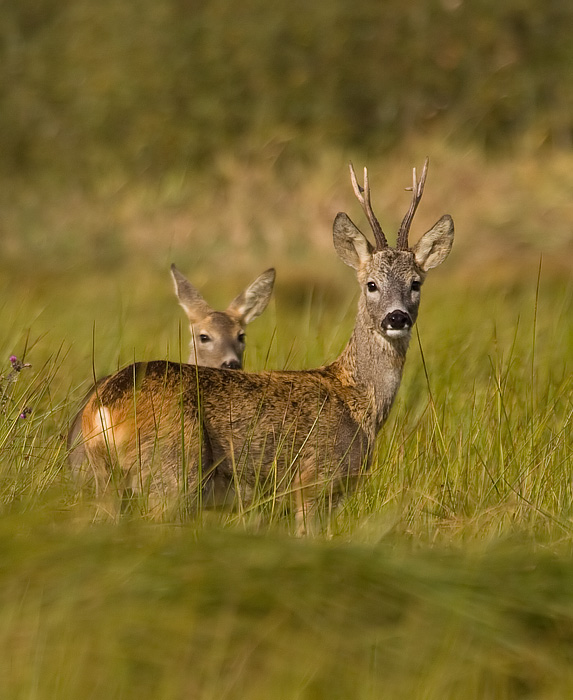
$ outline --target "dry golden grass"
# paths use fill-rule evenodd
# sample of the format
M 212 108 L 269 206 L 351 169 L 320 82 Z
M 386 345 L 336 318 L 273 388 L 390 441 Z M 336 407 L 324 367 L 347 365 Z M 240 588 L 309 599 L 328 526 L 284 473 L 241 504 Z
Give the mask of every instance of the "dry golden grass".
M 328 278 L 340 268 L 331 250 L 331 221 L 341 208 L 361 222 L 361 213 L 350 188 L 347 165 L 351 157 L 356 167 L 369 166 L 377 213 L 391 236 L 409 202 L 404 189 L 410 182 L 412 165 L 420 167 L 426 154 L 431 160 L 427 189 L 415 225 L 416 232 L 424 231 L 447 209 L 456 222 L 456 244 L 449 270 L 464 276 L 479 271 L 479 279 L 520 276 L 521 265 L 544 258 L 546 265 L 562 271 L 573 259 L 573 202 L 569 193 L 573 190 L 572 153 L 529 150 L 511 158 L 488 158 L 476 149 L 456 147 L 425 140 L 382 159 L 362 154 L 331 151 L 306 164 L 288 164 L 270 145 L 267 152 L 253 154 L 248 161 L 229 155 L 220 157 L 207 172 L 196 171 L 165 177 L 160 182 L 102 180 L 98 188 L 59 190 L 7 182 L 3 197 L 3 265 L 39 258 L 49 274 L 49 265 L 73 273 L 76 266 L 84 272 L 92 267 L 103 271 L 142 264 L 161 269 L 172 258 L 195 275 L 200 286 L 216 275 L 223 277 L 249 275 L 268 263 L 279 267 L 279 282 L 292 274 L 296 280 L 307 273 L 310 281 Z

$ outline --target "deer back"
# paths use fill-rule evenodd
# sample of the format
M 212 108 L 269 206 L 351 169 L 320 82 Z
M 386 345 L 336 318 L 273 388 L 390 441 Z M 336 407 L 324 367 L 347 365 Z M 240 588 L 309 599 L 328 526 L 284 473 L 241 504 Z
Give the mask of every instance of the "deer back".
M 254 373 L 235 372 L 160 361 L 134 364 L 102 382 L 84 409 L 82 427 L 92 459 L 109 451 L 106 461 L 117 459 L 124 473 L 138 473 L 144 481 L 163 481 L 171 489 L 181 486 L 181 464 L 186 463 L 188 489 L 196 490 L 203 476 L 206 482 L 215 474 L 233 485 L 235 474 L 240 473 L 243 487 L 250 491 L 271 480 L 280 483 L 284 492 L 293 487 L 293 464 L 302 464 L 297 477 L 308 483 L 328 483 L 338 474 L 342 479 L 357 474 L 367 457 L 373 430 L 363 419 L 368 415 L 368 403 L 354 387 L 342 385 L 330 367 L 313 370 Z M 151 474 L 157 464 L 161 464 L 158 475 Z

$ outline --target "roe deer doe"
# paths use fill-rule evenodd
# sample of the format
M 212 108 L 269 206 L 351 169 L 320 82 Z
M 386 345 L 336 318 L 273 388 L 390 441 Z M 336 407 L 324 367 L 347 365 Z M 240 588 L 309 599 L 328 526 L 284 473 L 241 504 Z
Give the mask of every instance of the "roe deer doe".
M 191 337 L 188 363 L 211 367 L 219 367 L 227 369 L 241 369 L 245 347 L 245 326 L 259 316 L 266 308 L 270 299 L 275 279 L 275 270 L 271 268 L 262 273 L 259 277 L 231 302 L 225 311 L 219 312 L 211 308 L 196 289 L 172 263 L 171 272 L 177 297 L 189 320 Z
M 81 418 L 88 463 L 104 487 L 112 476 L 121 487 L 142 493 L 201 497 L 205 489 L 228 487 L 242 503 L 251 502 L 256 492 L 290 497 L 299 532 L 303 532 L 307 515 L 323 498 L 336 499 L 369 465 L 376 436 L 386 419 L 399 387 L 411 332 L 418 313 L 421 286 L 428 270 L 442 263 L 451 250 L 454 233 L 452 217 L 445 215 L 413 246 L 408 245 L 408 233 L 425 185 L 428 161 L 418 182 L 415 171 L 412 201 L 399 229 L 396 248 L 390 247 L 372 209 L 366 168 L 362 189 L 350 165 L 354 191 L 370 223 L 376 242 L 375 248 L 344 213 L 339 213 L 334 220 L 334 246 L 342 261 L 355 269 L 361 290 L 354 331 L 341 356 L 329 365 L 302 371 L 270 371 L 252 374 L 159 361 L 132 364 L 104 381 L 86 405 Z
M 242 292 L 230 303 L 225 311 L 215 311 L 203 298 L 199 292 L 179 270 L 172 263 L 171 272 L 177 297 L 189 320 L 191 337 L 188 362 L 204 366 L 231 369 L 242 369 L 246 337 L 244 332 L 245 326 L 256 318 L 266 309 L 271 296 L 275 279 L 275 270 L 271 268 L 262 273 Z M 70 463 L 74 471 L 78 471 L 84 462 L 85 456 L 81 431 L 82 412 L 91 397 L 108 377 L 98 380 L 85 397 L 78 412 L 71 423 L 67 439 Z

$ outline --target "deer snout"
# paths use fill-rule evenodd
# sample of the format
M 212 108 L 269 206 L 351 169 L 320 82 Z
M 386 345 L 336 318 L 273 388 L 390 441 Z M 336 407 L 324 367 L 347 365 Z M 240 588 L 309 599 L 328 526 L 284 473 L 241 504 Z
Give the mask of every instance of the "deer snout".
M 394 310 L 388 314 L 383 320 L 381 324 L 382 328 L 387 332 L 392 333 L 392 331 L 397 332 L 401 332 L 409 330 L 413 325 L 411 316 L 408 313 L 401 310 Z
M 226 369 L 241 369 L 241 364 L 238 360 L 234 359 L 230 360 L 227 360 L 221 364 L 221 368 Z

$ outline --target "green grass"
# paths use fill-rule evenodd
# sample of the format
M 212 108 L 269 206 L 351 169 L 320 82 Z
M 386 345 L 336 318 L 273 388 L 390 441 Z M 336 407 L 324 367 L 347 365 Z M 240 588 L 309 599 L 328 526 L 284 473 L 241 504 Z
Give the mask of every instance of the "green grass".
M 0 308 L 0 372 L 5 390 L 0 411 L 0 695 L 4 698 L 416 698 L 559 698 L 571 696 L 573 493 L 572 289 L 565 224 L 546 233 L 542 222 L 559 222 L 568 208 L 567 168 L 562 154 L 539 167 L 525 157 L 516 176 L 509 162 L 489 164 L 467 153 L 453 158 L 450 176 L 444 164 L 452 154 L 439 151 L 434 195 L 428 180 L 428 211 L 421 206 L 419 231 L 446 209 L 455 214 L 457 237 L 452 258 L 428 278 L 398 400 L 380 436 L 372 471 L 340 507 L 322 516 L 313 536 L 296 540 L 290 518 L 264 507 L 154 523 L 132 514 L 115 525 L 97 515 L 97 498 L 75 484 L 66 465 L 64 436 L 69 419 L 95 373 L 100 376 L 135 359 L 186 356 L 187 332 L 168 277 L 173 259 L 219 308 L 271 263 L 278 268 L 276 295 L 270 307 L 248 330 L 247 368 L 313 367 L 335 358 L 349 337 L 354 317 L 357 283 L 337 259 L 330 242 L 331 210 L 347 209 L 358 222 L 347 182 L 325 180 L 325 172 L 342 158 L 330 157 L 302 178 L 318 205 L 297 184 L 277 206 L 268 192 L 282 184 L 275 173 L 267 184 L 257 164 L 252 177 L 265 188 L 259 211 L 251 217 L 256 186 L 226 191 L 230 212 L 192 198 L 184 223 L 184 192 L 158 191 L 152 203 L 136 185 L 122 198 L 96 201 L 49 197 L 42 217 L 40 204 L 26 209 L 24 196 L 11 204 Z M 30 364 L 9 387 L 6 381 L 12 353 Z M 398 218 L 406 201 L 390 199 L 376 208 Z M 471 184 L 460 192 L 444 205 L 457 180 Z M 508 199 L 516 178 L 520 184 L 514 200 Z
M 3 60 L 0 64 L 0 330 L 0 698 L 9 700 L 282 699 L 558 700 L 573 696 L 572 427 L 573 288 L 571 122 L 572 2 L 384 2 L 272 3 L 106 2 L 21 1 L 2 5 Z M 187 332 L 167 271 L 174 261 L 219 309 L 266 267 L 277 266 L 276 299 L 248 332 L 247 369 L 316 367 L 336 357 L 351 332 L 356 299 L 355 280 L 332 251 L 331 222 L 341 208 L 362 223 L 348 180 L 347 160 L 369 167 L 376 211 L 386 232 L 395 231 L 409 200 L 410 168 L 432 156 L 428 185 L 413 228 L 418 235 L 447 211 L 456 221 L 456 241 L 449 261 L 428 279 L 399 397 L 381 434 L 372 471 L 340 507 L 322 515 L 312 536 L 296 540 L 291 519 L 265 505 L 152 523 L 135 513 L 110 523 L 90 489 L 77 487 L 66 464 L 65 435 L 69 419 L 92 381 L 134 360 L 187 356 Z M 11 354 L 33 365 L 8 383 Z
M 4 59 L 0 65 L 0 172 L 12 179 L 16 170 L 27 180 L 42 170 L 48 179 L 94 183 L 113 170 L 130 182 L 179 170 L 207 170 L 222 149 L 239 153 L 248 164 L 255 153 L 287 171 L 294 158 L 314 159 L 316 150 L 334 147 L 388 152 L 413 136 L 440 130 L 444 136 L 499 152 L 519 151 L 523 139 L 535 145 L 570 147 L 573 123 L 571 117 L 573 52 L 570 40 L 573 18 L 569 0 L 524 0 L 508 3 L 411 0 L 406 7 L 400 0 L 363 0 L 359 6 L 349 0 L 309 5 L 299 0 L 246 0 L 239 5 L 218 0 L 188 5 L 168 0 L 142 0 L 130 5 L 100 0 L 96 15 L 89 0 L 75 0 L 72 6 L 53 0 L 20 0 L 6 5 L 0 17 L 0 34 L 4 39 Z
M 397 402 L 380 436 L 377 459 L 360 489 L 322 523 L 323 532 L 350 538 L 376 537 L 377 530 L 396 529 L 425 539 L 487 537 L 523 530 L 555 542 L 571 533 L 571 463 L 572 381 L 567 367 L 573 340 L 567 317 L 573 291 L 565 280 L 544 280 L 542 267 L 538 285 L 537 275 L 515 286 L 505 304 L 495 301 L 508 293 L 502 289 L 457 286 L 455 296 L 438 274 L 426 284 L 420 317 Z M 169 353 L 172 360 L 186 354 L 186 328 L 179 328 L 177 304 L 172 300 L 171 336 L 164 334 L 164 350 L 150 350 L 144 337 L 127 350 L 131 337 L 116 347 L 98 339 L 98 329 L 86 324 L 82 363 L 76 345 L 64 345 L 48 355 L 49 335 L 27 336 L 30 347 L 24 357 L 34 366 L 22 372 L 13 388 L 15 395 L 2 417 L 6 423 L 4 508 L 10 510 L 16 491 L 19 499 L 41 500 L 42 489 L 70 489 L 63 440 L 68 419 L 89 385 L 94 370 L 100 376 L 135 358 L 149 359 Z M 247 358 L 248 367 L 292 368 L 316 366 L 335 357 L 349 336 L 353 320 L 353 293 L 349 285 L 349 303 L 341 307 L 309 296 L 300 309 L 291 311 L 279 295 L 273 308 L 253 324 Z M 223 513 L 222 522 L 261 527 L 260 512 L 256 509 L 247 513 Z M 85 495 L 77 494 L 66 507 L 84 509 Z M 126 310 L 128 333 L 137 333 L 137 319 Z M 33 408 L 29 419 L 17 419 L 25 404 Z M 116 319 L 111 318 L 112 329 L 117 333 Z
M 182 524 L 152 524 L 134 516 L 115 526 L 95 519 L 94 496 L 77 490 L 67 471 L 61 433 L 75 401 L 77 378 L 66 371 L 77 346 L 47 352 L 48 337 L 40 335 L 25 354 L 34 367 L 22 371 L 4 410 L 0 431 L 2 559 L 0 644 L 4 645 L 1 695 L 10 698 L 268 698 L 402 698 L 567 697 L 571 692 L 572 543 L 572 385 L 567 367 L 573 341 L 567 319 L 572 287 L 560 280 L 543 280 L 536 294 L 536 276 L 512 290 L 511 304 L 494 303 L 503 290 L 458 287 L 455 295 L 430 278 L 399 398 L 379 440 L 378 458 L 365 482 L 336 510 L 323 516 L 320 532 L 302 542 L 288 537 L 293 525 L 287 516 L 269 517 L 264 508 L 241 512 L 210 513 Z M 251 340 L 249 364 L 275 366 L 316 364 L 338 350 L 351 328 L 352 311 L 309 299 L 302 314 L 280 313 L 284 301 L 278 298 L 275 312 L 261 318 Z M 33 409 L 28 419 L 18 418 L 23 405 Z M 317 338 L 317 326 L 331 335 Z
M 374 546 L 290 539 L 279 535 L 255 536 L 231 530 L 215 531 L 125 524 L 118 527 L 56 528 L 40 519 L 23 527 L 18 519 L 2 520 L 2 568 L 0 572 L 0 647 L 4 661 L 0 681 L 0 691 L 5 698 L 245 698 L 473 698 L 568 697 L 572 690 L 573 567 L 567 547 L 560 556 L 533 549 L 519 540 L 463 549 L 422 548 L 391 537 Z

